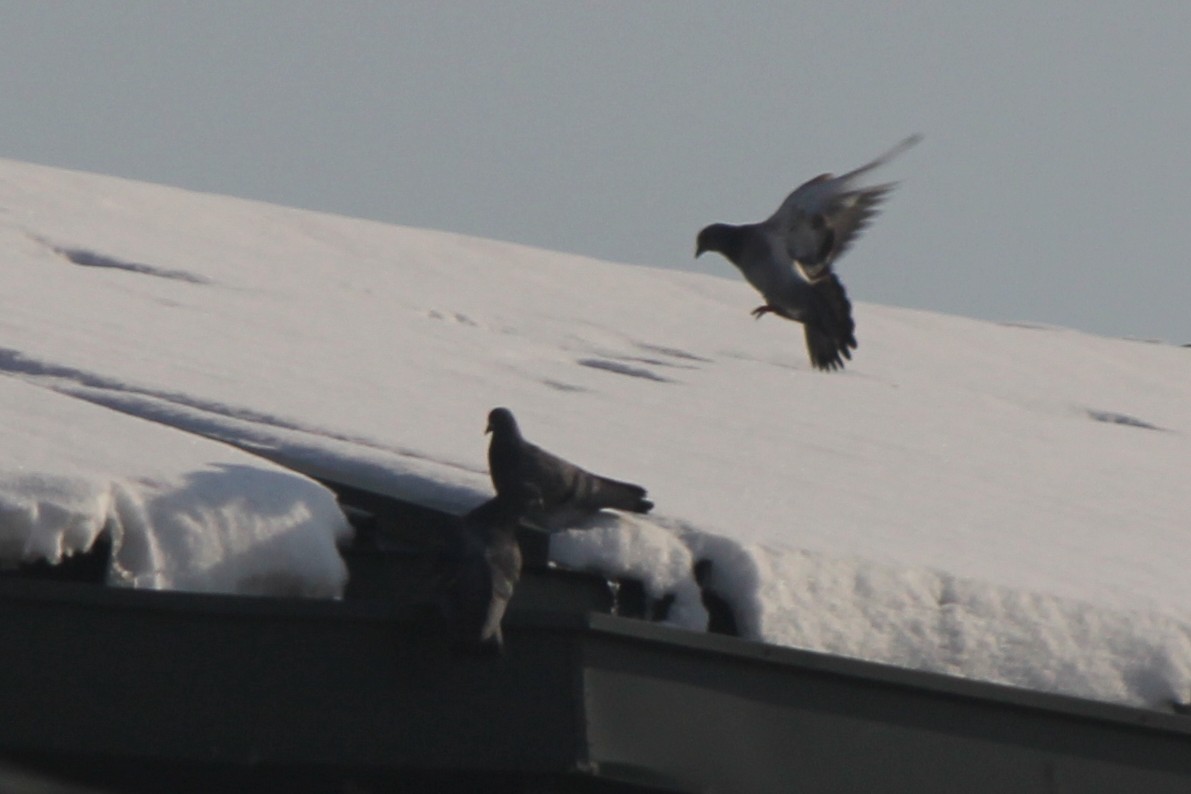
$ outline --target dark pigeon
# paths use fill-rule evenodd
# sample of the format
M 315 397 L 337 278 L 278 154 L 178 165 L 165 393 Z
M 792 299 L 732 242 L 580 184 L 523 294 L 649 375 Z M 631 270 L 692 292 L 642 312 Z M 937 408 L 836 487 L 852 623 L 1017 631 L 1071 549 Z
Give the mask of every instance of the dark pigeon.
M 646 489 L 637 485 L 612 479 L 591 473 L 538 447 L 523 438 L 512 412 L 505 408 L 496 408 L 489 413 L 487 431 L 492 434 L 488 455 L 491 478 L 498 495 L 516 493 L 525 488 L 533 488 L 540 497 L 540 509 L 529 512 L 531 519 L 548 529 L 559 528 L 605 508 L 647 514 L 654 504 L 646 498 Z
M 769 312 L 804 325 L 807 348 L 813 366 L 821 370 L 839 370 L 857 346 L 850 304 L 843 285 L 831 268 L 873 218 L 895 183 L 861 186 L 858 179 L 918 142 L 922 136 L 914 135 L 866 165 L 838 177 L 826 173 L 807 182 L 791 193 L 772 216 L 761 223 L 738 225 L 718 223 L 702 228 L 697 239 L 696 257 L 707 251 L 717 251 L 730 260 L 767 301 L 751 313 L 758 318 Z
M 450 536 L 440 559 L 440 584 L 443 608 L 450 630 L 453 649 L 487 656 L 503 653 L 504 645 L 501 623 L 521 573 L 522 557 L 516 534 L 525 511 L 537 500 L 524 490 L 518 494 L 493 497 L 463 516 L 460 525 Z

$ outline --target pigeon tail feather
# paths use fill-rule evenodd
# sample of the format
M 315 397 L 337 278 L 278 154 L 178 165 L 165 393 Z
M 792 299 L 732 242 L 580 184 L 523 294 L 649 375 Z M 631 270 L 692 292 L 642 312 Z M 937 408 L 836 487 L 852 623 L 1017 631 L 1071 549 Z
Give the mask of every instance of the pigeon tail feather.
M 844 368 L 844 359 L 851 359 L 851 350 L 859 347 L 854 335 L 855 325 L 851 312 L 851 304 L 841 281 L 832 273 L 816 282 L 812 294 L 811 308 L 804 320 L 807 347 L 813 366 L 825 372 Z
M 606 508 L 616 509 L 630 512 L 645 513 L 652 509 L 653 503 L 645 498 L 647 491 L 642 486 L 584 472 L 587 476 L 578 483 L 586 493 L 576 495 L 576 503 L 594 510 Z

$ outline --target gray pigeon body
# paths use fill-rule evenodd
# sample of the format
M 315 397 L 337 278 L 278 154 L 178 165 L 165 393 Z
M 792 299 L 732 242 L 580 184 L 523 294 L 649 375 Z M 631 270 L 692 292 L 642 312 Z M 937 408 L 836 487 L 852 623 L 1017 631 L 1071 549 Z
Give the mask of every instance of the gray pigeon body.
M 530 512 L 531 519 L 547 528 L 559 528 L 573 521 L 605 508 L 646 514 L 653 506 L 644 487 L 594 474 L 546 451 L 524 439 L 513 415 L 507 408 L 497 408 L 490 411 L 487 429 L 492 435 L 488 455 L 491 478 L 498 494 L 515 493 L 528 487 L 540 495 L 540 509 Z
M 462 517 L 460 525 L 450 538 L 440 561 L 443 577 L 441 585 L 444 611 L 449 625 L 453 647 L 462 651 L 483 654 L 500 654 L 504 645 L 501 623 L 521 573 L 522 557 L 516 534 L 521 519 L 527 508 L 525 498 L 497 496 L 485 502 Z
M 701 230 L 697 239 L 696 257 L 707 251 L 717 251 L 731 261 L 767 302 L 752 312 L 758 318 L 769 312 L 803 324 L 809 356 L 814 367 L 825 371 L 842 368 L 856 346 L 850 300 L 832 267 L 878 212 L 878 207 L 895 185 L 891 183 L 862 186 L 859 178 L 918 142 L 920 136 L 914 135 L 871 162 L 839 177 L 825 174 L 808 181 L 791 193 L 771 217 L 760 223 L 741 225 L 715 223 Z

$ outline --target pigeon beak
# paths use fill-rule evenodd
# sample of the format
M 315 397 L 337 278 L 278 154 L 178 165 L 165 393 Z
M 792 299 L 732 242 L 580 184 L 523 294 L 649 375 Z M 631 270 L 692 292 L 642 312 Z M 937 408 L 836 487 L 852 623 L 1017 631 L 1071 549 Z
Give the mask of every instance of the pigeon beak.
M 493 430 L 492 424 L 490 420 L 486 426 L 485 431 L 484 429 L 484 434 L 488 434 L 492 432 Z

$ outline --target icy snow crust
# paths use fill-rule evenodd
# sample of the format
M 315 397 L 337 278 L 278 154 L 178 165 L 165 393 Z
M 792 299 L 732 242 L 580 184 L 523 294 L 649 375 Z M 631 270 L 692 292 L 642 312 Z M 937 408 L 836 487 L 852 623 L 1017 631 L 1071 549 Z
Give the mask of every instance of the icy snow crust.
M 322 549 L 341 534 L 317 485 L 258 459 L 160 426 L 165 425 L 232 442 L 276 461 L 461 513 L 487 496 L 484 415 L 497 404 L 513 408 L 527 438 L 594 471 L 647 485 L 658 508 L 648 518 L 606 516 L 555 537 L 551 553 L 560 564 L 640 577 L 654 597 L 675 596 L 670 621 L 697 630 L 707 622 L 690 567 L 710 558 L 712 588 L 728 599 L 747 638 L 1050 691 L 1155 707 L 1191 700 L 1191 590 L 1186 472 L 1191 461 L 1191 352 L 1171 345 L 1102 338 L 1063 329 L 996 324 L 855 302 L 860 349 L 846 373 L 811 372 L 798 325 L 748 316 L 759 297 L 741 281 L 626 266 L 449 234 L 396 227 L 0 160 L 0 302 L 0 372 L 25 382 L 4 388 L 6 427 L 20 429 L 44 400 L 90 416 L 69 439 L 92 449 L 81 462 L 67 443 L 6 445 L 3 526 L 7 555 L 22 557 L 84 547 L 97 526 L 148 526 L 146 538 L 172 537 L 165 527 L 190 522 L 234 538 L 255 521 L 262 537 L 306 536 L 301 515 L 326 523 Z M 208 587 L 205 553 L 168 543 L 170 554 L 121 568 L 151 586 Z M 851 267 L 964 267 L 961 251 L 936 262 L 905 263 L 873 241 L 842 264 Z M 231 509 L 207 513 L 211 492 L 193 489 L 200 473 Z M 311 590 L 336 589 L 326 570 L 310 573 Z M 277 569 L 232 578 L 260 582 Z M 121 500 L 154 508 L 122 513 Z M 227 476 L 240 465 L 261 477 Z M 300 576 L 306 560 L 285 559 Z

